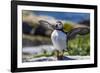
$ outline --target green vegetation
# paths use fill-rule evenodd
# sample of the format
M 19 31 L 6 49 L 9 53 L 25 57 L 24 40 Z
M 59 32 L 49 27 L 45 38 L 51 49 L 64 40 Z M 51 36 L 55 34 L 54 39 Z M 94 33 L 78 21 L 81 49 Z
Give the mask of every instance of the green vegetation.
M 63 29 L 65 32 L 68 31 L 72 30 L 74 27 L 71 22 L 68 22 L 64 23 Z
M 65 51 L 64 54 L 67 55 L 79 55 L 83 56 L 90 55 L 90 34 L 85 34 L 87 35 L 77 35 L 76 38 L 72 39 L 74 40 L 69 40 L 67 44 L 68 44 L 68 51 Z M 64 30 L 65 32 L 68 31 L 72 30 L 74 27 L 78 27 L 79 25 L 69 22 L 66 22 L 64 25 Z M 74 24 L 74 25 L 73 26 L 73 24 Z M 82 26 L 81 25 L 81 27 L 82 27 Z
M 47 53 L 45 54 L 44 52 L 43 54 L 33 55 L 33 58 L 45 57 L 49 57 L 54 55 L 51 53 Z
M 68 51 L 68 55 L 82 55 L 80 56 L 90 55 L 90 34 L 88 34 L 83 36 L 77 35 L 77 37 L 75 39 L 71 40 L 68 41 L 68 49 L 69 47 Z

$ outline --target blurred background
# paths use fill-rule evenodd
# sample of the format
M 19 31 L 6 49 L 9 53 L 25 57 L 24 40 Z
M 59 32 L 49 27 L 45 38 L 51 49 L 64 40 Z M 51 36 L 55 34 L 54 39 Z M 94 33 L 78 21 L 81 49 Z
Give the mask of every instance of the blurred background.
M 84 26 L 89 28 L 90 26 L 90 14 L 88 13 L 82 13 L 66 12 L 59 12 L 43 11 L 37 11 L 23 10 L 22 13 L 22 31 L 23 35 L 22 40 L 22 45 L 23 49 L 22 54 L 23 58 L 22 59 L 23 62 L 36 61 L 46 61 L 42 58 L 47 57 L 45 58 L 51 57 L 53 56 L 54 48 L 50 38 L 51 36 L 51 34 L 53 30 L 50 26 L 44 25 L 39 23 L 39 20 L 45 20 L 52 24 L 53 25 L 59 20 L 63 22 L 63 25 L 64 29 L 62 29 L 66 32 L 70 32 L 73 29 L 79 27 L 84 27 Z M 68 51 L 65 51 L 64 54 L 66 56 L 68 56 L 72 58 L 79 59 L 88 59 L 90 54 L 90 33 L 83 36 L 79 35 L 77 35 L 77 37 L 73 39 L 68 41 L 68 42 L 66 41 L 67 44 L 66 45 L 68 44 Z M 50 58 L 50 59 L 47 60 L 54 60 Z M 39 60 L 36 59 L 39 58 Z M 43 59 L 40 59 L 41 58 Z

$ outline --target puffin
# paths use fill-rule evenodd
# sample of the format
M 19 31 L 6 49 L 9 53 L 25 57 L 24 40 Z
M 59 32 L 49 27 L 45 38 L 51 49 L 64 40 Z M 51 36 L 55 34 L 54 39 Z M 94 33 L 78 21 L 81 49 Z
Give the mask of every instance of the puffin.
M 67 39 L 67 32 L 64 32 L 63 29 L 63 23 L 61 21 L 57 21 L 55 25 L 55 27 L 51 35 L 51 40 L 55 49 L 55 56 L 56 56 L 58 60 L 62 60 L 63 58 L 64 50 L 67 50 L 67 41 L 66 43 Z
M 69 31 L 67 32 L 66 33 L 63 29 L 63 23 L 60 21 L 56 21 L 56 23 L 57 24 L 53 25 L 48 22 L 44 20 L 40 20 L 39 23 L 42 24 L 47 25 L 45 26 L 50 25 L 48 26 L 53 28 L 53 32 L 51 34 L 51 40 L 53 45 L 55 49 L 54 52 L 55 57 L 56 55 L 57 60 L 63 60 L 64 58 L 64 51 L 68 51 L 68 45 L 67 47 L 68 41 L 69 40 L 71 40 L 75 38 L 77 34 L 82 35 L 88 34 L 90 30 L 88 27 L 80 27 L 72 29 L 69 33 Z
M 43 24 L 46 25 L 50 25 L 48 26 L 53 28 L 53 32 L 51 34 L 51 40 L 55 50 L 54 51 L 54 55 L 56 56 L 57 60 L 62 60 L 63 58 L 64 50 L 68 50 L 66 49 L 67 47 L 67 41 L 66 43 L 67 39 L 67 32 L 64 32 L 63 29 L 63 23 L 60 21 L 56 21 L 56 23 L 57 24 L 53 25 L 48 22 L 44 20 L 40 20 L 39 23 L 43 25 Z

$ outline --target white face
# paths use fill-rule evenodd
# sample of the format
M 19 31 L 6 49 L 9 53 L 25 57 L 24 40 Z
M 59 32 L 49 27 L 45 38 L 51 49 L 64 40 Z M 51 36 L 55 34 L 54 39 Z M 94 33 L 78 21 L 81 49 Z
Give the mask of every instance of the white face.
M 63 28 L 63 24 L 61 22 L 57 22 L 56 25 L 56 29 L 62 29 Z

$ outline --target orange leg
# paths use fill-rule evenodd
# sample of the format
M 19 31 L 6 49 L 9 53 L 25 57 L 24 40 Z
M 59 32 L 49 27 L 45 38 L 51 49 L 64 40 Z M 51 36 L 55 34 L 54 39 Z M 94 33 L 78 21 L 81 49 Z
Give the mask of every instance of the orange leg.
M 58 60 L 62 60 L 63 58 L 63 56 L 64 52 L 62 51 L 55 50 L 54 53 L 55 57 L 56 56 Z

